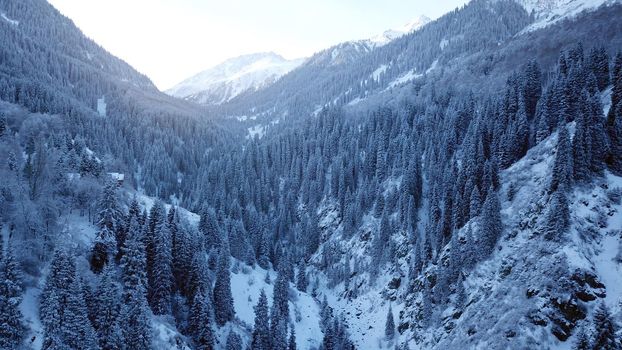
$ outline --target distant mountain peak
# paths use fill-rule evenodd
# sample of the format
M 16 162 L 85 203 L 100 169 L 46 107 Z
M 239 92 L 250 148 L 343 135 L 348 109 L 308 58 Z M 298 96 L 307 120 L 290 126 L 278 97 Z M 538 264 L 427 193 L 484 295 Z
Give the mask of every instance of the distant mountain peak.
M 389 29 L 380 34 L 368 39 L 369 41 L 377 46 L 381 46 L 387 44 L 387 43 L 400 37 L 413 32 L 421 28 L 432 21 L 430 18 L 424 15 L 422 15 L 415 18 L 406 24 L 400 27 Z
M 300 65 L 305 60 L 301 59 L 289 60 L 274 52 L 263 52 L 244 55 L 229 59 L 219 64 L 183 81 L 166 92 L 170 95 L 203 104 L 222 104 L 247 91 L 254 91 L 270 84 Z

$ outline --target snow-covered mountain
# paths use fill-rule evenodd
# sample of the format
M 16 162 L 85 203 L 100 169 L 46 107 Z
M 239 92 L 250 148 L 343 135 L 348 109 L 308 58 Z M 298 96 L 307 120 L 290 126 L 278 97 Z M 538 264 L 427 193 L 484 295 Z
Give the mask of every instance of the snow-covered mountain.
M 230 59 L 181 82 L 165 92 L 170 95 L 203 104 L 210 105 L 218 105 L 228 102 L 235 97 L 245 92 L 254 91 L 270 85 L 284 75 L 300 66 L 306 59 L 300 59 L 288 60 L 272 52 L 245 55 Z M 324 65 L 332 65 L 349 62 L 370 51 L 377 47 L 383 46 L 394 40 L 419 29 L 432 20 L 425 16 L 419 16 L 403 26 L 387 30 L 371 38 L 342 43 L 326 50 L 313 61 Z
M 594 10 L 603 5 L 617 2 L 618 0 L 515 0 L 520 4 L 530 13 L 533 13 L 535 22 L 524 31 L 531 31 L 545 27 L 565 19 L 573 17 L 582 12 Z
M 427 24 L 431 22 L 431 19 L 424 15 L 412 19 L 413 20 L 403 26 L 387 30 L 382 33 L 375 36 L 367 40 L 375 46 L 382 46 L 396 39 L 405 35 L 413 32 L 421 28 Z
M 170 95 L 203 104 L 217 105 L 224 103 L 245 92 L 256 90 L 271 84 L 303 63 L 304 59 L 288 60 L 273 52 L 244 55 L 230 59 L 212 68 L 206 70 L 180 83 L 167 91 Z

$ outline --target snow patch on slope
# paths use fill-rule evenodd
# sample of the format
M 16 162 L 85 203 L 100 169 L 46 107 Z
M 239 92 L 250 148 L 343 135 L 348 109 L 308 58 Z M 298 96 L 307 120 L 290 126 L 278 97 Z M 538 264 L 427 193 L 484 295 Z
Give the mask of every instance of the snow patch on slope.
M 19 21 L 11 19 L 4 13 L 0 13 L 0 17 L 2 18 L 10 24 L 13 25 L 17 26 L 19 25 Z

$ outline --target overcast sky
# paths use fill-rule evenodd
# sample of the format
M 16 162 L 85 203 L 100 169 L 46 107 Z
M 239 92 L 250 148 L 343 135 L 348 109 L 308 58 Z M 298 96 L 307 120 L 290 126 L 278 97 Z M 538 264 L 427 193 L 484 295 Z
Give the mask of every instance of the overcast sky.
M 307 57 L 320 50 L 344 41 L 371 37 L 388 29 L 402 26 L 422 14 L 434 19 L 468 1 L 466 0 L 217 0 L 48 0 L 58 9 L 73 20 L 84 33 L 108 50 L 151 78 L 160 89 L 167 89 L 180 81 L 229 58 L 251 53 L 273 51 L 287 58 Z

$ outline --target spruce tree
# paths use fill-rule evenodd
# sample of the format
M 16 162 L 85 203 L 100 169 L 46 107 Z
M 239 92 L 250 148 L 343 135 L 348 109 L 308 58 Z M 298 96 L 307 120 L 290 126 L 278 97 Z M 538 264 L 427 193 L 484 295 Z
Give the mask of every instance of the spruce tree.
M 607 158 L 607 162 L 611 170 L 617 174 L 622 174 L 622 157 L 619 155 L 622 154 L 622 101 L 616 109 L 610 125 L 608 125 L 608 131 L 610 143 L 610 147 L 609 154 Z M 621 80 L 621 84 L 622 86 L 622 77 Z
M 102 272 L 94 303 L 94 326 L 99 338 L 99 344 L 102 349 L 111 350 L 119 350 L 124 349 L 124 341 L 122 333 L 121 316 L 121 290 L 114 280 L 115 274 L 113 268 L 109 266 Z
M 497 193 L 492 188 L 488 191 L 488 195 L 482 209 L 481 220 L 481 230 L 480 237 L 482 258 L 486 258 L 491 254 L 501 235 L 503 228 L 500 213 L 500 205 Z
M 71 349 L 98 349 L 97 337 L 88 317 L 88 312 L 80 281 L 76 274 L 75 260 L 66 251 L 58 250 L 54 256 L 41 298 L 40 312 L 44 330 L 43 347 L 47 349 L 61 349 L 65 347 Z
M 192 335 L 193 340 L 197 349 L 206 350 L 210 350 L 214 348 L 214 337 L 212 328 L 211 313 L 211 301 L 208 295 L 206 295 L 203 291 L 199 291 L 194 298 L 190 312 L 189 319 L 189 330 Z
M 571 183 L 573 165 L 572 167 L 572 156 L 569 136 L 566 127 L 561 126 L 559 131 L 558 140 L 557 151 L 553 168 L 551 182 L 548 191 L 553 192 L 559 189 L 566 191 L 569 187 Z
M 228 322 L 233 320 L 235 316 L 235 313 L 233 305 L 233 299 L 231 291 L 230 260 L 230 254 L 225 244 L 221 248 L 218 265 L 216 273 L 216 279 L 213 292 L 214 298 L 214 307 L 216 322 L 219 326 L 223 326 Z
M 152 332 L 149 308 L 144 291 L 140 290 L 136 290 L 126 291 L 127 295 L 121 316 L 122 333 L 125 343 L 127 349 L 138 350 L 148 350 L 152 348 Z
M 21 282 L 21 275 L 19 267 L 12 256 L 10 246 L 3 255 L 2 253 L 2 245 L 0 245 L 0 348 L 5 349 L 17 349 L 25 334 L 26 328 L 22 320 L 22 316 L 19 307 L 21 300 L 22 291 Z M 0 241 L 3 239 L 0 234 Z
M 285 333 L 287 330 L 287 323 L 289 319 L 289 300 L 288 296 L 289 286 L 289 282 L 287 278 L 286 267 L 287 262 L 283 261 L 279 266 L 278 274 L 275 283 L 274 283 L 272 308 L 270 317 L 271 321 L 271 330 L 274 337 L 277 332 L 284 330 L 279 330 L 279 323 L 284 320 L 285 324 Z M 286 334 L 280 334 L 281 336 L 286 338 Z
M 271 349 L 271 345 L 270 338 L 271 340 L 269 321 L 269 309 L 267 297 L 263 289 L 262 288 L 257 304 L 254 308 L 255 313 L 254 328 L 252 334 L 251 349 L 256 350 L 267 350 Z
M 612 88 L 611 105 L 608 116 L 608 125 L 611 126 L 615 117 L 616 110 L 619 106 L 622 100 L 622 52 L 618 52 L 615 58 L 614 63 L 612 74 Z
M 288 350 L 296 350 L 297 348 L 296 339 L 295 328 L 293 325 L 291 328 L 289 340 L 288 345 Z
M 549 202 L 545 218 L 545 238 L 549 240 L 558 240 L 563 237 L 567 230 L 570 222 L 570 214 L 566 195 L 562 190 L 558 190 L 553 193 Z
M 580 327 L 576 336 L 576 339 L 573 345 L 573 350 L 592 350 L 589 337 L 585 331 L 584 327 Z
M 301 260 L 298 265 L 296 283 L 296 287 L 299 291 L 304 292 L 306 292 L 308 285 L 308 279 L 306 273 L 306 268 L 303 260 Z
M 234 331 L 230 331 L 228 336 L 227 338 L 225 350 L 242 350 L 242 340 L 240 336 L 235 332 Z
M 617 327 L 614 320 L 612 318 L 606 305 L 602 301 L 594 312 L 593 320 L 595 329 L 594 340 L 592 345 L 593 349 L 606 350 L 616 350 L 620 349 L 620 344 L 618 339 L 616 339 L 617 335 Z
M 125 293 L 131 293 L 136 292 L 145 293 L 147 287 L 146 266 L 145 247 L 143 241 L 143 230 L 140 225 L 137 218 L 133 217 L 130 222 L 128 231 L 128 235 L 123 250 L 123 255 L 121 259 L 121 265 L 123 273 L 122 277 Z
M 470 196 L 470 205 L 469 209 L 470 217 L 471 219 L 479 215 L 480 214 L 481 204 L 481 196 L 479 190 L 477 186 L 475 186 L 472 191 L 471 195 Z
M 573 158 L 572 162 L 573 166 L 574 178 L 577 182 L 587 181 L 590 177 L 590 163 L 592 159 L 591 146 L 592 141 L 590 136 L 590 131 L 587 119 L 583 114 L 578 119 L 574 138 L 572 143 L 573 149 Z
M 391 340 L 394 338 L 395 334 L 395 326 L 393 313 L 392 308 L 390 305 L 388 312 L 387 317 L 385 324 L 385 337 L 387 340 Z
M 171 240 L 171 236 L 166 220 L 160 220 L 155 227 L 152 241 L 153 257 L 149 283 L 149 299 L 152 310 L 157 315 L 170 314 L 171 310 L 173 284 L 172 263 Z
M 138 221 L 139 217 L 131 217 L 129 227 L 121 261 L 123 287 L 123 304 L 120 323 L 121 325 L 123 338 L 127 349 L 146 350 L 151 348 L 151 343 L 152 333 L 150 321 L 150 312 L 146 297 L 147 284 L 145 246 L 143 240 L 144 234 L 147 230 L 146 225 L 143 229 Z
M 91 269 L 96 273 L 101 272 L 106 264 L 108 264 L 117 254 L 117 230 L 122 228 L 123 217 L 119 207 L 116 189 L 116 185 L 113 181 L 109 181 L 104 188 L 99 204 L 99 208 L 97 226 L 100 228 L 92 250 L 91 259 Z

